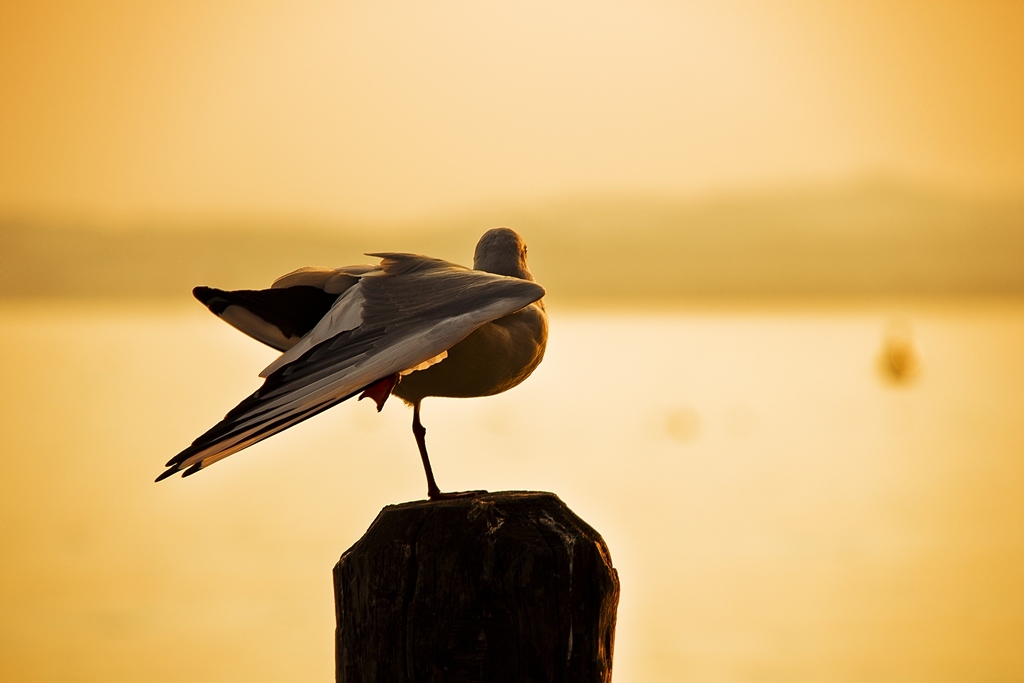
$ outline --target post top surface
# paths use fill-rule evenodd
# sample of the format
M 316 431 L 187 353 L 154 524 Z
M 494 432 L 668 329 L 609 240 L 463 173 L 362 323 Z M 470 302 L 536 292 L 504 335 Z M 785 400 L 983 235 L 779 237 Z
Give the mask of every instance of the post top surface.
M 470 507 L 484 503 L 519 503 L 547 501 L 561 505 L 565 505 L 555 493 L 540 491 L 498 491 L 494 492 L 480 491 L 478 492 L 466 492 L 470 495 L 438 500 L 421 500 L 389 505 L 384 508 L 382 512 L 428 508 L 432 509 L 447 508 L 459 508 Z

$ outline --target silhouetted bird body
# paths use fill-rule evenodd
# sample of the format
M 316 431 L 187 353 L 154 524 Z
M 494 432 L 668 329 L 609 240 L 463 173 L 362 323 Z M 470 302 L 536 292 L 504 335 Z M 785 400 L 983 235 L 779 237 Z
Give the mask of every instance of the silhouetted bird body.
M 219 317 L 252 337 L 284 353 L 262 372 L 265 384 L 228 413 L 225 418 L 171 460 L 157 481 L 180 471 L 186 476 L 356 395 L 375 399 L 379 410 L 392 392 L 414 407 L 413 429 L 424 465 L 430 498 L 444 497 L 434 482 L 425 446 L 425 432 L 419 420 L 420 404 L 427 396 L 470 397 L 497 394 L 522 382 L 542 360 L 548 334 L 542 288 L 534 282 L 526 264 L 526 247 L 519 235 L 505 227 L 487 231 L 477 245 L 473 270 L 426 256 L 397 253 L 369 254 L 383 259 L 379 266 L 363 265 L 333 269 L 305 268 L 281 277 L 267 290 L 225 291 L 198 286 L 193 294 Z

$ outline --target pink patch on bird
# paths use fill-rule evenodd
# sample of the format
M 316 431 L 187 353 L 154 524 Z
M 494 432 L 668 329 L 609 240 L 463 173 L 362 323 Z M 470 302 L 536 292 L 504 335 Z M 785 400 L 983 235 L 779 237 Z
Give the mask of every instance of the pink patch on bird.
M 392 390 L 400 379 L 400 375 L 397 373 L 381 379 L 365 387 L 360 395 L 358 401 L 368 397 L 374 400 L 377 406 L 377 411 L 380 412 Z

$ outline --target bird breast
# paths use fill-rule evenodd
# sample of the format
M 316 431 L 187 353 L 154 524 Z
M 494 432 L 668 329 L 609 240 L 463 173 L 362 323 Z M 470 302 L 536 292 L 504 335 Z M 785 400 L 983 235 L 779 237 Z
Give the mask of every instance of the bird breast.
M 514 313 L 483 325 L 447 351 L 447 357 L 431 366 L 404 376 L 391 392 L 412 405 L 428 396 L 449 397 L 473 397 L 497 394 L 515 386 L 527 378 L 542 360 L 547 340 L 547 319 L 542 305 L 538 301 Z

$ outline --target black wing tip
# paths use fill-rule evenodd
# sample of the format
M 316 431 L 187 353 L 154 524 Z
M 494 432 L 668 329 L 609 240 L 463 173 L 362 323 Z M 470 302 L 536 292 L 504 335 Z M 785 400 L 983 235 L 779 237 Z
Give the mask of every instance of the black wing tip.
M 203 467 L 202 461 L 194 464 L 183 472 L 182 475 L 183 478 L 188 477 L 200 471 Z
M 165 463 L 166 470 L 157 477 L 155 481 L 158 482 L 182 471 L 182 463 L 197 451 L 193 445 L 173 457 Z M 187 476 L 187 473 L 182 475 Z
M 165 467 L 173 467 L 178 466 L 201 449 L 196 448 L 196 442 L 174 456 L 164 464 Z
M 192 292 L 193 296 L 209 309 L 210 311 L 219 316 L 231 303 L 230 299 L 224 296 L 229 292 L 215 288 L 203 286 L 198 286 L 193 288 Z
M 198 286 L 193 288 L 192 293 L 194 297 L 213 312 L 219 315 L 231 303 L 223 296 L 226 294 L 225 290 L 204 286 Z
M 183 478 L 194 474 L 204 468 L 202 462 L 198 462 L 184 470 L 177 464 L 170 467 L 159 475 L 155 480 L 155 482 L 159 482 L 176 474 L 180 473 Z
M 176 466 L 169 468 L 160 474 L 154 481 L 159 482 L 173 475 L 179 471 Z

